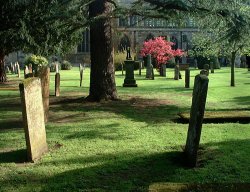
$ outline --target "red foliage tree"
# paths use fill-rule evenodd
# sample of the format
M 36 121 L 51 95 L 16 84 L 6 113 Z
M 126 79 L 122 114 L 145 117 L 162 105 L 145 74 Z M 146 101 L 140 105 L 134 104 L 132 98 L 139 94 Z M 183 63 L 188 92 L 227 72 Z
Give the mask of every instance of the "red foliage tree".
M 183 51 L 181 49 L 177 49 L 177 50 L 172 49 L 172 45 L 174 45 L 174 43 L 167 41 L 166 41 L 164 37 L 156 37 L 158 38 L 148 40 L 144 42 L 143 47 L 141 50 L 141 56 L 145 57 L 146 55 L 151 54 L 152 57 L 156 59 L 157 63 L 158 66 L 162 64 L 166 64 L 169 60 L 176 56 L 181 56 L 183 55 Z

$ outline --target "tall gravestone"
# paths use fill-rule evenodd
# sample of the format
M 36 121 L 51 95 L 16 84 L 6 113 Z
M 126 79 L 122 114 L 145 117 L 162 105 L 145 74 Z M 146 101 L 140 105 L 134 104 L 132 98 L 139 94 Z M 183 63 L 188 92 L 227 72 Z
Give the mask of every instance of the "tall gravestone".
M 83 75 L 83 67 L 81 67 L 80 72 L 80 87 L 82 87 Z
M 166 77 L 166 64 L 161 64 L 160 69 L 160 76 L 165 77 Z
M 56 97 L 60 96 L 60 76 L 59 69 L 59 65 L 57 62 L 55 65 L 56 69 L 55 80 L 55 95 Z
M 142 66 L 142 62 L 140 60 L 139 65 L 139 74 L 141 77 Z
M 190 112 L 190 118 L 185 149 L 185 154 L 187 158 L 187 162 L 190 167 L 195 167 L 197 162 L 197 154 L 199 146 L 200 139 L 201 133 L 204 114 L 207 95 L 208 87 L 208 83 L 209 81 L 206 75 L 196 75 L 195 80 L 193 92 L 192 104 Z
M 189 88 L 190 86 L 190 69 L 188 68 L 186 69 L 185 70 L 185 88 Z
M 17 64 L 17 70 L 18 78 L 22 77 L 21 76 L 20 71 L 20 66 L 18 62 Z
M 41 80 L 42 94 L 44 110 L 44 118 L 46 124 L 48 122 L 49 114 L 49 99 L 50 91 L 49 87 L 50 83 L 50 68 L 46 66 L 44 66 L 40 68 L 39 69 L 37 72 L 36 77 L 39 77 Z
M 211 73 L 214 73 L 214 64 L 215 66 L 214 62 L 212 62 L 210 63 Z
M 34 161 L 40 158 L 44 153 L 48 151 L 48 148 L 46 140 L 46 135 L 44 118 L 44 114 L 42 98 L 41 83 L 39 78 L 28 78 L 23 81 L 23 83 L 19 84 L 20 93 L 22 106 L 23 121 L 24 125 L 25 135 L 27 150 L 27 155 L 28 161 Z
M 152 61 L 151 56 L 149 53 L 147 56 L 147 60 L 146 75 L 147 80 L 148 79 L 152 79 Z
M 175 65 L 174 74 L 174 80 L 179 80 L 179 76 L 180 78 L 179 73 L 180 75 L 179 69 L 179 65 Z

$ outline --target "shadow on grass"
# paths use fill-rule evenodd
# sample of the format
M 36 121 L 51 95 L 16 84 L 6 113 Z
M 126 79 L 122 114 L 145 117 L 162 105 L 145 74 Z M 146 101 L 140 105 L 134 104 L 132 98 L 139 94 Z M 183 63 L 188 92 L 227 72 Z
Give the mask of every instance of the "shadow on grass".
M 250 140 L 236 140 L 218 143 L 211 143 L 203 145 L 203 150 L 200 155 L 204 165 L 200 168 L 189 169 L 183 166 L 184 160 L 182 151 L 172 151 L 164 153 L 158 153 L 146 155 L 144 154 L 119 153 L 111 154 L 97 154 L 91 157 L 84 157 L 48 162 L 48 164 L 77 164 L 82 165 L 90 163 L 91 165 L 98 164 L 98 165 L 85 168 L 80 168 L 64 172 L 49 178 L 45 181 L 46 185 L 42 191 L 91 191 L 148 191 L 149 187 L 158 182 L 167 184 L 172 189 L 167 191 L 179 191 L 183 192 L 192 191 L 201 191 L 208 192 L 212 191 L 243 192 L 248 192 L 250 188 L 250 184 L 242 183 L 238 175 L 241 171 L 246 168 L 247 164 L 250 160 L 249 154 L 250 150 Z M 227 178 L 233 178 L 237 183 L 228 183 Z M 187 188 L 180 188 L 179 184 L 188 183 Z M 238 165 L 231 165 L 233 159 Z M 232 153 L 232 148 L 238 153 Z M 189 178 L 190 174 L 193 177 Z M 210 148 L 217 148 L 212 150 Z M 204 184 L 197 184 L 202 182 Z
M 19 149 L 21 150 L 12 151 L 0 152 L 0 163 L 23 163 L 27 162 L 27 153 L 26 149 Z
M 232 101 L 232 102 L 236 103 L 235 102 L 240 105 L 250 105 L 250 96 L 243 96 L 241 97 L 234 97 Z M 250 106 L 248 109 L 250 110 Z
M 19 129 L 23 128 L 23 124 L 22 120 L 16 119 L 7 119 L 9 120 L 0 121 L 0 131 L 4 130 L 15 129 Z
M 83 112 L 83 113 L 91 111 L 92 112 L 101 112 L 103 111 L 121 115 L 138 122 L 145 122 L 148 124 L 153 124 L 157 123 L 170 122 L 172 117 L 174 119 L 178 112 L 188 110 L 190 109 L 185 108 L 181 108 L 171 101 L 167 100 L 150 99 L 146 99 L 137 97 L 131 97 L 130 99 L 124 100 L 114 101 L 110 101 L 98 103 L 92 103 L 83 101 L 83 98 L 66 98 L 51 102 L 50 109 L 54 114 L 54 119 L 64 119 L 65 122 L 76 122 L 75 120 L 82 114 L 70 115 L 70 116 L 62 114 L 57 117 L 56 111 L 62 110 L 66 112 L 79 112 L 77 113 Z M 69 117 L 67 120 L 67 116 Z M 84 118 L 80 120 L 84 120 Z

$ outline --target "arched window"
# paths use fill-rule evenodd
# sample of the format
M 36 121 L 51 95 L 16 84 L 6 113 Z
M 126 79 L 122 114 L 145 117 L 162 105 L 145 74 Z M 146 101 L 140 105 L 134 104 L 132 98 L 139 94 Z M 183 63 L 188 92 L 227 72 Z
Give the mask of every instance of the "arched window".
M 127 35 L 123 34 L 125 35 L 120 39 L 120 42 L 118 46 L 118 51 L 121 52 L 126 51 L 127 47 L 131 47 L 131 44 L 129 39 Z
M 80 45 L 78 45 L 77 50 L 77 52 L 90 52 L 90 32 L 88 28 L 85 28 L 87 29 L 83 32 L 83 36 L 82 40 L 83 39 Z

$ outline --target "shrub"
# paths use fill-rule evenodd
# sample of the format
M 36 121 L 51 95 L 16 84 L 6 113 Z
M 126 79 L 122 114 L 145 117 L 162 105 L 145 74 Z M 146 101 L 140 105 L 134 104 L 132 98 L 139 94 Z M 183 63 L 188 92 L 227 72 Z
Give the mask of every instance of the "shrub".
M 37 72 L 41 66 L 42 67 L 43 67 L 48 65 L 48 61 L 45 57 L 37 55 L 32 55 L 27 57 L 26 56 L 24 63 L 27 66 L 32 65 L 32 70 L 35 72 Z
M 61 70 L 71 70 L 72 66 L 72 65 L 69 61 L 63 60 L 61 66 Z
M 114 54 L 114 63 L 115 71 L 123 70 L 122 69 L 122 62 L 123 64 L 126 59 L 126 52 L 118 52 Z

